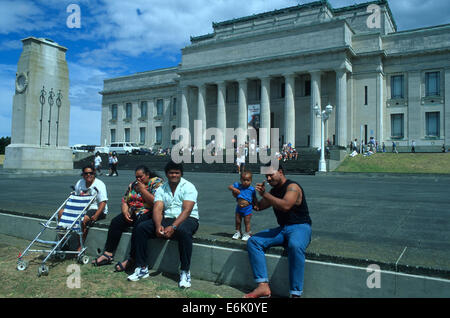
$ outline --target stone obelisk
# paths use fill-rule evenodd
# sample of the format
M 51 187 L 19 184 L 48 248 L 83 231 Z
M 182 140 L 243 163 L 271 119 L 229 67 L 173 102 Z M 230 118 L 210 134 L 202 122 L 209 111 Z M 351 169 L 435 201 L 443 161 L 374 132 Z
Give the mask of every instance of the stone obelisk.
M 65 57 L 67 49 L 48 39 L 29 37 L 22 40 L 23 48 L 17 67 L 15 91 L 13 102 L 11 143 L 6 149 L 5 154 L 4 169 L 23 170 L 44 170 L 57 171 L 73 169 L 72 152 L 68 145 L 69 137 L 70 106 L 69 101 L 69 80 L 68 67 Z

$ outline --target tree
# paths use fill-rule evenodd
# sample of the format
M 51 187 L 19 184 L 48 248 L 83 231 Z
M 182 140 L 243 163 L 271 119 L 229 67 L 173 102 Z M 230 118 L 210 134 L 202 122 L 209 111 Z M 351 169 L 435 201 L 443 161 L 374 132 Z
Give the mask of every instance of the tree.
M 1 137 L 0 140 L 0 154 L 5 154 L 5 150 L 6 146 L 8 146 L 11 142 L 11 137 Z

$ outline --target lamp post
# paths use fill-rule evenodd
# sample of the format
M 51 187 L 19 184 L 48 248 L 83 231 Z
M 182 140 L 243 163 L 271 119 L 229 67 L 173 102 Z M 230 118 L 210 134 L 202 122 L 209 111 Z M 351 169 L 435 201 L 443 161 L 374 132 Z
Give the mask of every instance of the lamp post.
M 324 129 L 325 123 L 328 119 L 333 109 L 333 107 L 329 104 L 328 103 L 325 110 L 321 111 L 319 107 L 317 105 L 314 107 L 315 113 L 318 118 L 321 118 L 321 152 L 319 164 L 319 172 L 326 172 L 325 149 L 324 151 L 325 139 Z

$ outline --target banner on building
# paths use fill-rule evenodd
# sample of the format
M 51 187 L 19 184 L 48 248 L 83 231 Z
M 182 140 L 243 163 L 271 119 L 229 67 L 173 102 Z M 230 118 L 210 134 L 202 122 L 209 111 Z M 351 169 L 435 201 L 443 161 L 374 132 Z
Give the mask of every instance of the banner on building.
M 260 104 L 251 104 L 253 105 L 248 105 L 248 126 L 250 126 L 256 129 L 259 129 L 260 125 Z

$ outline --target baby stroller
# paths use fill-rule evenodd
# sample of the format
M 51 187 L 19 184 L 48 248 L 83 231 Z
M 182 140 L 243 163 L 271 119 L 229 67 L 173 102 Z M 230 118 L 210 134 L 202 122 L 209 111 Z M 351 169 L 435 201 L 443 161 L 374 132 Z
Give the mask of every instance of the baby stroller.
M 98 190 L 94 187 L 94 192 L 90 188 L 88 192 L 81 195 L 77 194 L 73 191 L 69 196 L 50 218 L 46 223 L 40 222 L 43 227 L 42 229 L 23 252 L 19 254 L 17 264 L 17 270 L 24 271 L 28 266 L 28 262 L 22 258 L 31 252 L 48 253 L 38 268 L 38 278 L 42 275 L 48 275 L 49 269 L 45 262 L 52 256 L 61 260 L 65 259 L 67 254 L 71 254 L 76 255 L 78 262 L 82 264 L 89 264 L 89 257 L 85 254 L 86 248 L 83 243 L 81 224 L 85 214 L 97 196 Z M 79 236 L 80 247 L 79 251 L 68 250 L 67 245 L 73 233 Z M 51 230 L 56 232 L 56 241 L 48 241 L 40 239 L 46 230 Z M 30 249 L 36 243 L 44 244 L 48 249 Z M 58 220 L 58 212 L 64 207 L 60 220 Z

